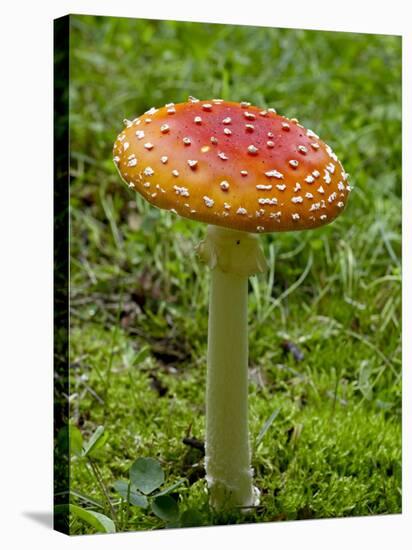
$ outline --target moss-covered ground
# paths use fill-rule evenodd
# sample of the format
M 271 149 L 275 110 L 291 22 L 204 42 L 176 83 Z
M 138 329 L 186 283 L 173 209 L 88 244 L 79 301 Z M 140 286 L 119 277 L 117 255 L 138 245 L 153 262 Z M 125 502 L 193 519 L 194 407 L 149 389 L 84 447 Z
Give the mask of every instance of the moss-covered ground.
M 86 439 L 102 424 L 108 439 L 92 460 L 71 457 L 71 502 L 112 517 L 118 530 L 158 529 L 166 526 L 254 522 L 397 513 L 401 511 L 401 48 L 400 37 L 77 16 L 71 18 L 71 344 L 70 348 L 71 422 Z M 206 227 L 152 208 L 121 182 L 111 159 L 112 144 L 125 118 L 133 118 L 152 106 L 186 100 L 189 94 L 202 98 L 217 97 L 275 107 L 281 114 L 298 118 L 334 148 L 349 175 L 354 189 L 346 212 L 331 225 L 314 231 L 265 235 L 261 239 L 271 269 L 265 274 L 251 279 L 249 289 L 250 356 L 250 427 L 256 483 L 261 491 L 261 504 L 251 513 L 216 514 L 208 508 L 202 451 L 182 442 L 185 437 L 204 441 L 206 327 L 209 273 L 193 252 Z M 128 477 L 128 469 L 138 457 L 156 457 L 166 474 L 165 487 L 184 480 L 169 494 L 179 505 L 179 518 L 172 522 L 161 519 L 151 509 L 125 505 L 112 483 Z M 80 519 L 72 518 L 71 533 L 91 533 L 95 530 Z

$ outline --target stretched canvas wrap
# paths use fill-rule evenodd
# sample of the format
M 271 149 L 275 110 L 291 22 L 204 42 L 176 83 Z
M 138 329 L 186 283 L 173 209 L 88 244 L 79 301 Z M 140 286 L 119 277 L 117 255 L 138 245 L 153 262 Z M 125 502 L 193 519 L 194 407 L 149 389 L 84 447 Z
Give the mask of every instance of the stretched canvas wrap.
M 55 365 L 55 529 L 73 535 L 401 513 L 401 37 L 394 36 L 78 15 L 69 15 L 54 21 Z

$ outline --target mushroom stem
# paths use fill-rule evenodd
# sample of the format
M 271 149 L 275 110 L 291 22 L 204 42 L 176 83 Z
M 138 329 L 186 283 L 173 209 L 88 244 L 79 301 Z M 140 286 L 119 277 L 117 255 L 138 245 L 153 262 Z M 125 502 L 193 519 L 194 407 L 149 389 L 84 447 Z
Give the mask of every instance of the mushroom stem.
M 248 428 L 248 340 L 247 315 L 248 277 L 264 270 L 265 262 L 257 236 L 248 233 L 229 230 L 209 225 L 206 238 L 199 247 L 200 256 L 207 262 L 211 270 L 207 368 L 206 421 L 206 477 L 210 492 L 210 502 L 214 508 L 219 509 L 237 506 L 251 506 L 256 504 L 258 492 L 252 485 L 253 471 L 250 465 L 250 452 Z

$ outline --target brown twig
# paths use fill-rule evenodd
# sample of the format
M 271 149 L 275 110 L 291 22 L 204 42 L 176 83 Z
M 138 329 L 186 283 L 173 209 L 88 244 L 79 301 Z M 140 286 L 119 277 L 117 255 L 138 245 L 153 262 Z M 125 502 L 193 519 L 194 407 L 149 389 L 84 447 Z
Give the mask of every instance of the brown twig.
M 202 452 L 203 456 L 205 453 L 205 443 L 193 437 L 184 437 L 182 441 L 184 444 L 188 446 L 196 449 Z

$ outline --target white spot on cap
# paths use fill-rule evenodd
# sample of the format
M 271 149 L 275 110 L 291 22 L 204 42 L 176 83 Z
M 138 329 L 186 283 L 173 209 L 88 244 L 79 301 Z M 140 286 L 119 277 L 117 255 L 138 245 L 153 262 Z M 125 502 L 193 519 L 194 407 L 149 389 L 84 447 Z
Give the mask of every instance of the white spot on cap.
M 135 134 L 136 134 L 136 135 L 139 140 L 144 138 L 145 134 L 145 132 L 141 130 L 137 130 Z
M 167 113 L 170 114 L 175 114 L 176 112 L 176 111 L 175 107 L 171 107 L 167 108 Z
M 268 112 L 276 114 L 277 113 L 276 109 L 272 108 L 268 108 L 267 110 Z
M 127 166 L 132 167 L 137 165 L 137 159 L 135 158 L 133 158 L 129 160 Z
M 336 154 L 333 151 L 330 146 L 326 144 L 326 146 L 325 147 L 328 154 L 334 161 L 338 161 Z
M 185 197 L 189 197 L 189 192 L 187 188 L 174 185 L 173 187 L 175 190 L 176 194 Z
M 198 162 L 197 160 L 189 160 L 191 159 L 187 160 L 187 164 L 188 164 L 190 168 L 195 168 L 197 166 Z
M 206 104 L 202 104 L 202 109 L 206 111 L 211 111 L 212 109 L 212 105 L 208 103 L 204 103 Z
M 263 205 L 267 204 L 268 205 L 276 205 L 278 201 L 277 202 L 277 198 L 273 197 L 274 198 L 259 198 L 258 201 L 259 204 Z
M 305 195 L 305 197 L 309 199 L 313 199 L 314 197 L 312 193 L 308 192 L 306 192 Z
M 227 117 L 223 119 L 222 122 L 224 124 L 230 124 L 232 121 L 233 120 L 229 117 Z
M 268 184 L 270 185 L 259 184 L 257 186 L 256 184 L 256 189 L 261 190 L 270 190 L 272 189 L 272 185 Z
M 324 188 L 321 186 L 318 186 L 320 187 L 316 190 L 321 194 L 324 194 Z
M 342 191 L 345 190 L 345 185 L 341 182 L 339 182 L 337 186 L 338 190 Z
M 178 177 L 179 175 L 179 171 L 177 169 L 173 169 L 175 170 L 172 170 L 172 174 L 174 177 Z
M 210 208 L 213 207 L 215 201 L 207 196 L 203 196 L 203 200 L 204 200 L 206 206 Z
M 274 142 L 269 140 L 268 142 L 267 140 L 267 145 L 269 148 L 273 148 L 274 146 Z
M 219 152 L 218 155 L 219 158 L 223 160 L 228 160 L 228 159 L 227 155 L 223 152 Z
M 248 171 L 246 170 L 241 170 L 240 172 L 241 176 L 242 176 L 244 177 L 248 175 Z
M 226 202 L 224 203 L 224 207 L 227 211 L 228 210 L 231 208 L 231 205 Z
M 316 133 L 309 129 L 307 129 L 306 134 L 309 137 L 313 137 L 319 139 L 319 137 Z
M 188 99 L 191 103 L 198 103 L 199 101 L 200 100 L 192 96 L 189 96 Z
M 145 176 L 150 176 L 154 175 L 154 170 L 149 166 L 145 168 L 143 172 Z
M 130 127 L 132 125 L 132 121 L 128 120 L 129 119 L 124 119 L 123 122 L 126 127 Z
M 132 182 L 129 182 L 128 185 L 129 188 L 134 188 L 135 186 L 136 185 Z
M 247 214 L 247 210 L 245 208 L 241 207 L 239 207 L 236 212 L 236 214 L 241 215 L 245 215 Z
M 247 124 L 245 125 L 246 131 L 251 132 L 255 131 L 254 130 L 254 128 L 253 124 Z
M 151 107 L 147 112 L 146 110 L 145 114 L 151 115 L 156 113 L 158 109 L 154 108 L 156 107 Z
M 225 180 L 220 183 L 220 187 L 223 191 L 227 191 L 229 188 L 230 187 L 229 182 L 228 182 Z
M 149 183 L 151 182 L 145 182 L 144 184 L 143 182 L 143 187 L 145 188 L 149 188 L 151 184 Z
M 336 199 L 337 195 L 337 194 L 338 193 L 334 192 L 330 194 L 328 198 L 328 202 L 331 203 Z
M 326 220 L 327 219 L 327 215 L 326 214 L 322 214 L 320 217 L 320 220 Z
M 281 211 L 277 211 L 279 212 L 270 213 L 269 216 L 271 218 L 277 219 L 277 220 L 281 217 L 282 213 Z
M 290 166 L 293 166 L 291 167 L 296 168 L 299 164 L 299 162 L 297 160 L 293 159 L 289 161 Z
M 298 147 L 298 151 L 302 154 L 306 154 L 308 151 L 306 147 L 302 145 L 299 145 Z
M 305 182 L 310 183 L 310 184 L 314 182 L 315 180 L 315 178 L 311 175 L 310 175 L 305 178 Z
M 152 119 L 150 118 L 145 118 L 144 121 L 147 125 L 148 124 L 152 122 Z
M 169 125 L 167 124 L 163 124 L 162 126 L 161 124 L 160 131 L 163 133 L 168 133 L 170 129 Z
M 258 148 L 257 147 L 253 145 L 249 145 L 248 148 L 248 152 L 251 154 L 256 154 L 258 152 Z
M 277 184 L 276 186 L 280 191 L 284 191 L 286 189 L 286 185 L 284 184 Z
M 300 219 L 300 215 L 297 213 L 293 213 L 292 215 L 292 219 L 296 221 Z
M 129 143 L 128 142 L 124 142 L 123 144 L 123 148 L 125 152 L 129 147 Z
M 202 118 L 200 116 L 196 116 L 195 118 L 194 116 L 194 122 L 197 124 L 201 124 L 202 122 Z
M 301 188 L 301 184 L 298 182 L 296 182 L 296 183 L 293 190 L 295 192 L 299 191 Z
M 344 204 L 341 200 L 340 202 L 337 203 L 337 205 L 339 208 L 343 208 Z
M 295 197 L 292 197 L 291 202 L 294 203 L 302 203 L 303 201 L 303 197 L 299 196 Z
M 113 160 L 116 164 L 120 161 L 120 157 L 119 156 L 115 156 L 114 155 Z
M 257 226 L 256 229 L 258 232 L 263 232 L 265 228 L 262 226 Z
M 183 140 L 182 140 L 185 145 L 190 145 L 191 143 L 191 139 L 188 137 L 183 137 Z
M 144 147 L 148 150 L 154 149 L 152 148 L 154 147 L 152 143 L 148 142 L 144 144 Z
M 290 129 L 290 125 L 288 123 L 284 122 L 282 122 L 282 129 L 285 131 L 289 131 Z
M 266 172 L 265 171 L 265 175 L 270 178 L 284 179 L 283 178 L 283 174 L 282 174 L 276 170 L 271 170 Z
M 323 178 L 326 183 L 326 184 L 330 184 L 331 180 L 331 177 L 329 171 L 325 170 L 324 171 L 324 176 Z
M 216 144 L 218 143 L 218 141 L 216 137 L 212 136 L 210 139 L 211 143 Z
M 335 171 L 335 165 L 333 163 L 329 163 L 326 168 L 326 170 L 328 170 L 332 175 Z
M 244 107 L 248 107 L 252 104 L 249 102 L 245 101 L 241 101 L 240 104 L 241 107 L 246 108 Z
M 267 135 L 267 137 L 272 138 L 274 137 L 274 134 L 272 132 L 268 132 Z
M 320 176 L 320 172 L 318 170 L 314 170 L 312 173 L 312 175 L 316 178 L 318 178 Z
M 318 143 L 314 142 L 311 142 L 310 144 L 312 148 L 316 150 L 320 148 L 318 147 L 320 147 Z
M 227 135 L 231 135 L 232 133 L 232 131 L 228 128 L 224 128 L 224 134 Z
M 168 157 L 166 156 L 162 156 L 161 158 L 161 162 L 164 164 L 166 164 L 168 161 Z
M 262 116 L 267 116 L 267 110 L 263 110 L 258 113 Z
M 246 111 L 243 113 L 245 118 L 249 120 L 255 120 L 256 116 L 252 113 L 250 113 Z

